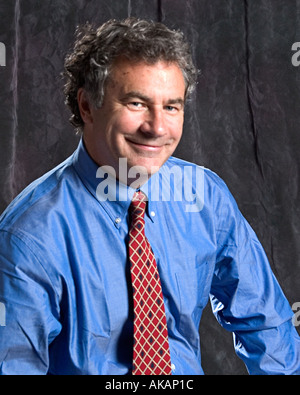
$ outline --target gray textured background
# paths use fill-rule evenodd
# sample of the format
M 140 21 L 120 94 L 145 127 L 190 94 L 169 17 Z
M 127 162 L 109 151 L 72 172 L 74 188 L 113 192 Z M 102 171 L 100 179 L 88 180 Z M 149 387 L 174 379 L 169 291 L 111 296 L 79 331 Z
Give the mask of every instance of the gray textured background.
M 0 212 L 30 182 L 66 158 L 76 147 L 78 139 L 68 122 L 69 114 L 64 105 L 61 76 L 65 53 L 71 48 L 76 25 L 88 21 L 100 24 L 110 18 L 121 18 L 132 16 L 162 21 L 172 28 L 181 28 L 191 42 L 196 63 L 201 72 L 194 100 L 187 108 L 184 135 L 176 154 L 180 157 L 208 167 L 218 173 L 226 182 L 236 199 L 241 210 L 256 232 L 265 249 L 274 272 L 291 304 L 300 301 L 300 246 L 299 239 L 300 227 L 299 186 L 300 164 L 299 154 L 300 144 L 299 132 L 300 118 L 300 68 L 292 65 L 292 44 L 300 40 L 300 0 L 294 0 L 64 0 L 0 0 L 0 41 L 6 45 L 6 67 L 0 67 Z M 208 307 L 205 311 L 200 329 L 202 349 L 203 367 L 206 374 L 247 374 L 244 365 L 234 354 L 231 335 L 218 326 Z

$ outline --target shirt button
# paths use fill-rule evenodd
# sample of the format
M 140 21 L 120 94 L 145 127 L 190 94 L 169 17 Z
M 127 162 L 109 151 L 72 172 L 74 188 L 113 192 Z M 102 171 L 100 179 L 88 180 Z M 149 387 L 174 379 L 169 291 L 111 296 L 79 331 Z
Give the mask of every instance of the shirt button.
M 151 211 L 150 214 L 153 218 L 155 215 L 156 215 L 154 211 Z
M 174 364 L 172 362 L 171 366 L 171 370 L 174 372 L 176 368 Z
M 121 222 L 121 219 L 122 218 L 118 217 L 115 219 L 115 223 L 118 224 Z

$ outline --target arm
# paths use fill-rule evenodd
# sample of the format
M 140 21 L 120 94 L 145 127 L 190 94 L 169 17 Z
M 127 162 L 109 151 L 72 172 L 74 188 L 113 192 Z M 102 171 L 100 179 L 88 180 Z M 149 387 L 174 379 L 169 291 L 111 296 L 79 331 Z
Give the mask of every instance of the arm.
M 217 234 L 219 249 L 211 291 L 211 302 L 214 313 L 222 326 L 233 333 L 236 353 L 245 363 L 250 374 L 300 374 L 300 340 L 291 320 L 293 313 L 271 269 L 262 247 L 253 231 L 240 213 L 230 193 L 227 191 L 228 198 L 222 201 L 217 207 L 219 222 Z
M 0 236 L 0 301 L 5 307 L 5 326 L 0 326 L 0 375 L 30 374 L 46 374 L 49 366 L 48 348 L 50 343 L 59 332 L 61 327 L 58 318 L 57 298 L 50 280 L 42 264 L 42 260 L 34 249 L 34 245 L 23 235 L 18 237 L 2 230 Z

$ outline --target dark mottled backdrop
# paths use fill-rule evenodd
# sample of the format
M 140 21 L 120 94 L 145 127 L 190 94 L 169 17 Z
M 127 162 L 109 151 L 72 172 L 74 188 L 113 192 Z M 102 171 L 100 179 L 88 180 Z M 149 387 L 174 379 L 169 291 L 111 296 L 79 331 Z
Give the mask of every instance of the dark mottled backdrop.
M 6 66 L 0 66 L 0 212 L 4 209 L 14 196 L 30 182 L 63 160 L 75 149 L 78 139 L 68 122 L 69 113 L 64 104 L 61 75 L 65 53 L 71 48 L 76 25 L 88 21 L 100 24 L 109 18 L 123 18 L 129 16 L 144 17 L 162 21 L 172 28 L 181 28 L 192 44 L 195 61 L 201 72 L 194 102 L 187 109 L 184 135 L 177 152 L 178 156 L 205 166 L 217 172 L 226 182 L 237 200 L 241 210 L 255 230 L 264 246 L 273 269 L 291 304 L 300 301 L 300 245 L 299 241 L 300 227 L 300 154 L 299 126 L 300 122 L 300 66 L 292 64 L 292 44 L 300 41 L 300 0 L 62 0 L 0 0 L 0 40 L 6 47 Z M 204 371 L 208 374 L 247 374 L 244 365 L 234 354 L 231 335 L 219 327 L 207 306 L 200 328 Z

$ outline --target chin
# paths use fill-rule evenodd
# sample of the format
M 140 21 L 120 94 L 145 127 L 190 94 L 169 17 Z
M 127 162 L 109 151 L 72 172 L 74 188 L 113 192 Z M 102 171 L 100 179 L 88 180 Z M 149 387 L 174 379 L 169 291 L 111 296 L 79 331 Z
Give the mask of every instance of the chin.
M 142 161 L 138 161 L 130 162 L 129 160 L 127 163 L 127 172 L 123 167 L 123 171 L 119 172 L 119 179 L 124 183 L 131 186 L 133 188 L 138 188 L 145 183 L 146 183 L 149 178 L 158 171 L 164 162 L 160 161 L 157 161 L 149 163 L 149 161 Z
M 130 171 L 138 171 L 141 173 L 150 175 L 156 173 L 163 164 L 165 162 L 160 160 L 161 161 L 150 161 L 152 162 L 146 161 L 138 161 L 133 164 L 128 164 L 128 168 L 133 170 Z

